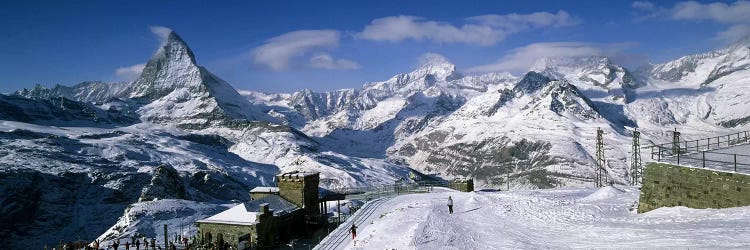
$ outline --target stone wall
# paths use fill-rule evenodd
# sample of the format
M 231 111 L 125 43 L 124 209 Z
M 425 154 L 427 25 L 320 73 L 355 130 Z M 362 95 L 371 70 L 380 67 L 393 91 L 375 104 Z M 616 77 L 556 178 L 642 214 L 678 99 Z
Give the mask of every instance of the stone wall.
M 449 181 L 449 187 L 456 190 L 464 192 L 470 192 L 474 191 L 474 184 L 473 179 L 458 179 L 454 180 Z
M 648 163 L 645 167 L 638 211 L 640 213 L 650 211 L 661 207 L 684 206 L 692 208 L 724 208 L 742 206 L 750 206 L 750 175 L 744 174 L 722 172 L 696 168 L 685 167 L 659 163 Z
M 259 192 L 253 193 L 251 192 L 250 194 L 251 200 L 255 200 L 267 197 L 273 195 L 278 195 L 278 194 L 266 192 Z
M 302 208 L 309 215 L 313 215 L 318 214 L 318 197 L 319 175 L 318 173 L 307 173 L 301 174 L 285 174 L 277 175 L 279 191 L 281 197 Z
M 302 178 L 296 179 L 289 178 L 287 179 L 279 179 L 278 185 L 280 192 L 280 196 L 290 202 L 300 207 L 304 206 L 303 197 L 303 193 L 304 183 Z
M 216 242 L 219 238 L 220 234 L 224 242 L 228 242 L 232 246 L 238 249 L 244 249 L 239 246 L 239 238 L 243 236 L 248 234 L 251 236 L 249 244 L 256 244 L 258 239 L 255 225 L 235 225 L 229 224 L 207 223 L 196 223 L 197 226 L 202 237 L 207 240 L 208 234 L 212 235 L 211 236 L 211 241 Z

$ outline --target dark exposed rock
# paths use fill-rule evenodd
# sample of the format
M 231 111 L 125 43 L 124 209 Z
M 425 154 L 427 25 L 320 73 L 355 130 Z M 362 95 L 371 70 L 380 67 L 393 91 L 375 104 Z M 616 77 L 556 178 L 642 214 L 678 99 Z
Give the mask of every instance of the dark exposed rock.
M 148 186 L 144 187 L 139 199 L 139 201 L 147 201 L 157 199 L 190 199 L 182 180 L 182 178 L 176 170 L 169 166 L 160 166 L 155 169 L 152 177 L 151 182 Z

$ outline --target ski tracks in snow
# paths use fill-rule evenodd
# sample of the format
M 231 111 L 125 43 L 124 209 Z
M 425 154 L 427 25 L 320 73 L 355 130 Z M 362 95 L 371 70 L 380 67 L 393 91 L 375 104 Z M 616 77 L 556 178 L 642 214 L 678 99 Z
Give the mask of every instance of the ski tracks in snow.
M 449 214 L 447 204 L 445 199 L 432 199 L 431 200 L 431 210 L 424 221 L 417 228 L 412 245 L 417 249 L 433 249 L 437 248 L 444 249 L 477 249 L 477 235 L 473 234 L 465 222 L 464 214 L 478 210 L 480 208 L 465 209 L 468 202 L 462 202 L 456 206 L 453 214 Z

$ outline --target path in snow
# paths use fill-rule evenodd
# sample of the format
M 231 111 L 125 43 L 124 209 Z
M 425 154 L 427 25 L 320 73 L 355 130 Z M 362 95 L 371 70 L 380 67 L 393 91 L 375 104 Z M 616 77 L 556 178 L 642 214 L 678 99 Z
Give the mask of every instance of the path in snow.
M 348 249 L 451 249 L 560 248 L 740 248 L 750 246 L 750 207 L 723 209 L 691 209 L 683 207 L 661 208 L 639 215 L 632 210 L 640 192 L 633 187 L 606 187 L 599 189 L 588 189 L 574 188 L 526 191 L 500 192 L 475 192 L 469 193 L 451 192 L 405 195 L 388 200 L 374 210 L 369 223 L 360 224 L 356 245 L 350 241 L 344 246 Z M 455 213 L 450 216 L 447 212 L 446 202 L 449 194 L 454 198 Z
M 385 198 L 380 198 L 367 203 L 360 208 L 351 218 L 343 223 L 332 232 L 326 238 L 315 247 L 315 249 L 326 250 L 331 249 L 342 249 L 353 241 L 352 240 L 349 230 L 353 222 L 357 227 L 361 227 L 370 224 L 377 214 L 375 212 L 386 202 L 392 198 L 388 197 L 383 197 Z

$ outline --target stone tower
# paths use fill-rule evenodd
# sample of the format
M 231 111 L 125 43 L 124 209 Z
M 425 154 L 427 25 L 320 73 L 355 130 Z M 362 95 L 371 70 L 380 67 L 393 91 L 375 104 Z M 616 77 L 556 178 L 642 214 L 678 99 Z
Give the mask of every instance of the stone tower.
M 305 210 L 305 215 L 315 215 L 319 214 L 318 207 L 318 195 L 319 173 L 301 172 L 292 172 L 278 175 L 277 176 L 279 191 L 279 195 L 283 198 Z

